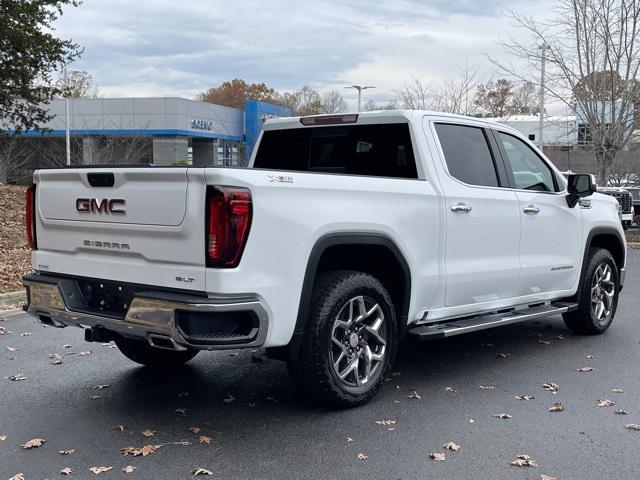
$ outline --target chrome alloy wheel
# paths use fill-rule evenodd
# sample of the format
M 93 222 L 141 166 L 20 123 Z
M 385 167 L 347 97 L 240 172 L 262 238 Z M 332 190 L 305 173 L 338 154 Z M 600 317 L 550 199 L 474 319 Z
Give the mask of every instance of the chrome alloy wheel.
M 609 319 L 613 306 L 615 291 L 615 284 L 612 278 L 612 270 L 610 265 L 606 263 L 601 263 L 596 269 L 593 276 L 591 287 L 591 305 L 593 314 L 598 322 L 605 322 Z
M 331 333 L 330 358 L 334 372 L 342 383 L 352 387 L 358 387 L 364 385 L 372 379 L 379 369 L 383 368 L 387 340 L 386 333 L 385 317 L 381 308 L 373 299 L 365 296 L 358 296 L 349 300 L 340 310 L 334 321 Z

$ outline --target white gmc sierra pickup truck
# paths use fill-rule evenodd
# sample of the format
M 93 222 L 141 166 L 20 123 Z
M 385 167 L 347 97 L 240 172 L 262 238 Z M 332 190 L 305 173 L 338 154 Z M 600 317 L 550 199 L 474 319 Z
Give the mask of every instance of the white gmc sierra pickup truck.
M 612 323 L 625 274 L 626 245 L 615 198 L 597 193 L 592 175 L 562 176 L 535 146 L 513 129 L 478 119 L 419 111 L 386 111 L 353 114 L 271 119 L 266 122 L 248 168 L 180 167 L 80 167 L 36 171 L 26 199 L 26 224 L 34 271 L 23 278 L 29 296 L 25 309 L 47 326 L 83 326 L 87 341 L 114 341 L 125 356 L 145 366 L 168 367 L 183 364 L 202 350 L 265 347 L 269 356 L 286 360 L 294 382 L 310 398 L 327 405 L 354 406 L 374 396 L 392 364 L 400 341 L 405 335 L 419 339 L 440 338 L 562 313 L 570 331 L 585 334 L 602 333 Z

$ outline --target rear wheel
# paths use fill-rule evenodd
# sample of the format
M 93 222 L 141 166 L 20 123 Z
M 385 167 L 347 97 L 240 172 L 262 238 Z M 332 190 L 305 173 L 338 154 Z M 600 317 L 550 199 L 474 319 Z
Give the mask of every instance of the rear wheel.
M 574 311 L 564 314 L 563 317 L 567 327 L 575 333 L 584 334 L 598 334 L 604 332 L 612 323 L 617 307 L 619 288 L 618 270 L 614 259 L 609 251 L 601 248 L 591 248 L 575 299 L 579 307 Z
M 174 368 L 182 365 L 196 356 L 199 350 L 174 351 L 156 348 L 150 346 L 147 342 L 139 340 L 135 340 L 123 337 L 119 337 L 114 340 L 118 348 L 126 357 L 135 362 L 142 365 L 157 368 Z
M 352 407 L 366 402 L 376 393 L 393 362 L 397 346 L 397 320 L 391 299 L 385 287 L 374 277 L 365 273 L 350 271 L 332 271 L 321 274 L 315 283 L 308 320 L 302 341 L 301 350 L 296 360 L 289 362 L 289 370 L 295 383 L 302 393 L 314 402 L 335 407 Z

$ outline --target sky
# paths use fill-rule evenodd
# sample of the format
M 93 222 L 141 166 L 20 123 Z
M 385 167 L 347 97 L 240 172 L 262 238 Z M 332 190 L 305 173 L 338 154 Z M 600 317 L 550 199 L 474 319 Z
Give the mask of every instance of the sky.
M 497 75 L 487 56 L 505 62 L 509 59 L 498 42 L 511 36 L 528 42 L 526 33 L 512 26 L 506 14 L 508 10 L 534 14 L 539 18 L 549 11 L 550 1 L 522 0 L 300 0 L 296 1 L 274 0 L 86 0 L 77 8 L 67 7 L 56 25 L 57 34 L 65 38 L 71 38 L 85 48 L 82 58 L 68 68 L 90 71 L 103 97 L 141 96 L 177 96 L 192 98 L 199 92 L 234 78 L 242 78 L 249 82 L 264 82 L 279 90 L 292 90 L 308 85 L 321 91 L 339 89 L 351 107 L 355 106 L 355 91 L 343 89 L 347 84 L 374 85 L 377 89 L 366 91 L 365 95 L 381 103 L 394 97 L 394 91 L 413 76 L 428 82 L 455 75 L 466 65 L 478 67 L 480 76 L 487 79 Z

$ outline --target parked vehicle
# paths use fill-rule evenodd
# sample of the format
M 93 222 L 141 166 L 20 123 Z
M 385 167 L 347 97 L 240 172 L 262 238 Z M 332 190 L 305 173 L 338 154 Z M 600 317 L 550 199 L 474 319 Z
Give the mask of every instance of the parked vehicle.
M 598 187 L 597 192 L 612 196 L 619 202 L 621 211 L 620 214 L 621 221 L 625 229 L 630 227 L 633 223 L 634 215 L 634 203 L 632 193 L 624 188 L 618 187 Z
M 633 202 L 634 217 L 640 215 L 640 187 L 636 186 L 631 186 L 633 187 L 626 187 L 624 188 L 632 194 Z
M 419 111 L 388 111 L 267 120 L 248 169 L 197 167 L 67 168 L 36 171 L 26 198 L 27 237 L 33 250 L 33 273 L 23 277 L 28 294 L 27 311 L 48 326 L 83 326 L 88 341 L 114 341 L 123 354 L 144 366 L 171 367 L 187 362 L 201 350 L 265 347 L 269 357 L 286 360 L 294 383 L 313 401 L 341 407 L 363 404 L 377 392 L 394 360 L 400 340 L 407 335 L 419 340 L 442 338 L 561 313 L 573 333 L 600 334 L 612 324 L 625 275 L 626 245 L 614 198 L 598 193 L 591 175 L 570 175 L 567 181 L 533 144 L 512 128 L 478 119 Z

